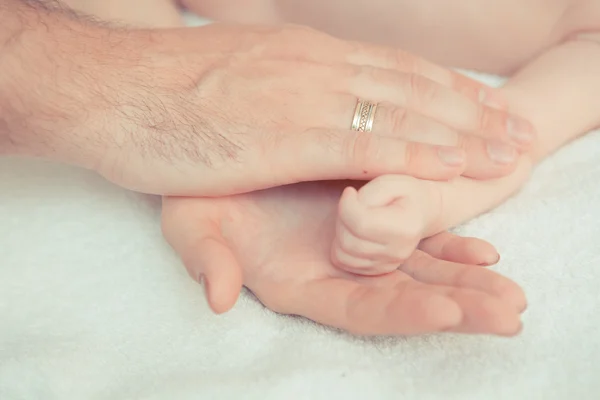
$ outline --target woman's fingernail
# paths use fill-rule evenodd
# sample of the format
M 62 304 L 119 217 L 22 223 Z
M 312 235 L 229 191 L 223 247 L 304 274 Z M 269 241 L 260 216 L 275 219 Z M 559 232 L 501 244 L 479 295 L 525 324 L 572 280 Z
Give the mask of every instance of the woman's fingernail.
M 487 257 L 486 257 L 485 261 L 480 264 L 482 266 L 491 266 L 497 264 L 500 260 L 500 254 L 495 254 L 497 255 L 490 255 Z
M 440 158 L 443 163 L 449 166 L 453 166 L 453 167 L 462 165 L 465 161 L 465 157 L 464 150 L 459 148 L 451 147 L 439 147 L 438 150 L 438 154 Z
M 516 149 L 511 146 L 505 144 L 499 143 L 488 143 L 487 147 L 487 151 L 489 156 L 491 160 L 498 164 L 510 164 L 514 163 L 517 158 L 517 153 Z
M 534 133 L 533 128 L 529 123 L 522 119 L 514 116 L 510 116 L 507 120 L 506 124 L 506 128 L 509 136 L 514 140 L 519 143 L 528 144 L 534 141 L 535 137 Z

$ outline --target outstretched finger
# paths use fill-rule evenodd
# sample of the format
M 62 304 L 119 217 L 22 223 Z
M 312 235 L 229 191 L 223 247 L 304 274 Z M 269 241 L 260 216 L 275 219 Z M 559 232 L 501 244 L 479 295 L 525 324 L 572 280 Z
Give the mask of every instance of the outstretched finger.
M 420 242 L 418 248 L 432 257 L 442 260 L 458 263 L 487 266 L 496 264 L 500 260 L 500 255 L 492 244 L 481 239 L 468 237 L 462 237 L 446 231 L 425 239 Z
M 436 259 L 421 251 L 417 251 L 398 268 L 398 269 L 421 283 L 476 290 L 501 299 L 511 304 L 517 311 L 522 312 L 526 307 L 526 298 L 522 289 L 513 281 L 491 270 L 477 266 L 450 262 Z

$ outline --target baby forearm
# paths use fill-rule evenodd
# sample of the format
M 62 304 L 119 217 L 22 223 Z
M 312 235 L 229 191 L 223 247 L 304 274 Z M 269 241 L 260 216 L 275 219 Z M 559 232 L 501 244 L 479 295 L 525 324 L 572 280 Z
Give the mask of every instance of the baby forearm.
M 600 125 L 600 43 L 600 33 L 582 35 L 550 50 L 543 54 L 512 77 L 505 86 L 504 90 L 514 111 L 528 118 L 535 126 L 539 135 L 537 143 L 531 155 L 536 163 L 568 142 L 586 133 Z
M 432 225 L 426 233 L 427 237 L 457 226 L 474 218 L 481 214 L 491 210 L 501 204 L 521 188 L 527 181 L 532 170 L 533 163 L 531 157 L 523 156 L 518 164 L 516 169 L 508 176 L 498 179 L 482 181 L 461 177 L 449 182 L 427 182 L 434 196 L 439 196 L 440 200 L 438 223 Z
M 174 0 L 104 0 L 100 1 L 94 0 L 61 0 L 61 2 L 77 11 L 108 21 L 118 22 L 132 25 L 138 27 L 169 28 L 183 25 L 183 21 Z
M 511 196 L 525 184 L 534 165 L 569 141 L 591 130 L 600 124 L 600 62 L 600 37 L 592 35 L 577 38 L 551 49 L 526 66 L 508 81 L 504 88 L 509 103 L 515 112 L 531 120 L 538 131 L 538 141 L 532 152 L 523 156 L 516 170 L 509 176 L 497 180 L 483 181 L 460 178 L 454 181 L 442 183 L 431 182 L 440 192 L 443 206 L 441 210 L 440 223 L 430 234 L 455 226 L 495 207 Z

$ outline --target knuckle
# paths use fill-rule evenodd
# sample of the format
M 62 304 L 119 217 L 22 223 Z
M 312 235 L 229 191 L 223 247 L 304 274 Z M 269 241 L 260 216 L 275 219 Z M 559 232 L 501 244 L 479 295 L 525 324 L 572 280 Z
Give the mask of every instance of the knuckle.
M 251 40 L 252 46 L 254 48 L 272 55 L 283 55 L 288 54 L 289 50 L 293 48 L 296 55 L 301 54 L 305 56 L 314 49 L 314 44 L 319 43 L 330 37 L 310 27 L 296 24 L 286 24 L 282 26 L 265 28 L 256 31 Z M 242 40 L 248 40 L 246 37 Z
M 353 224 L 353 227 L 357 235 L 362 236 L 369 236 L 371 232 L 371 230 L 372 224 L 370 220 L 364 218 L 360 218 L 356 220 L 355 220 Z
M 381 82 L 385 82 L 390 79 L 386 79 L 388 74 L 384 72 L 384 70 L 377 68 L 369 66 L 360 66 L 360 73 L 366 80 L 370 81 Z
M 348 135 L 346 150 L 347 158 L 351 166 L 355 168 L 364 174 L 368 174 L 375 165 L 375 163 L 379 156 L 380 150 L 380 140 L 378 136 L 365 132 L 358 132 L 353 135 Z
M 416 58 L 408 53 L 404 51 L 392 48 L 390 48 L 388 57 L 391 63 L 397 67 L 400 70 L 404 72 L 411 73 L 417 73 L 417 68 Z
M 315 128 L 306 130 L 307 133 L 318 133 L 314 135 L 311 135 L 315 140 L 316 145 L 328 153 L 332 153 L 336 155 L 341 155 L 345 161 L 348 157 L 349 142 L 351 142 L 352 136 L 345 132 L 341 132 L 325 129 L 313 129 Z
M 403 246 L 405 245 L 401 246 L 400 246 L 391 253 L 391 255 L 397 262 L 402 263 L 408 259 L 412 254 L 413 250 L 408 246 Z
M 332 247 L 331 255 L 332 261 L 336 266 L 344 265 L 344 252 L 342 248 L 340 243 L 338 243 L 338 244 Z
M 367 69 L 363 66 L 351 64 L 339 66 L 337 71 L 345 78 L 350 79 L 354 79 L 359 78 L 363 76 L 368 76 Z
M 402 78 L 403 74 L 392 71 L 386 69 L 369 66 L 360 66 L 354 67 L 358 78 L 362 81 L 369 83 L 376 83 L 380 85 L 384 85 L 397 86 L 402 82 Z
M 420 98 L 423 92 L 423 84 L 422 80 L 420 76 L 414 73 L 407 74 L 407 87 L 406 85 L 407 94 L 406 92 L 408 98 L 414 101 L 420 100 Z
M 400 236 L 404 238 L 408 241 L 413 242 L 421 239 L 421 235 L 422 231 L 421 227 L 417 224 L 405 224 L 401 226 L 401 229 Z
M 422 147 L 419 143 L 413 142 L 407 142 L 405 146 L 404 159 L 404 163 L 406 171 L 411 172 L 416 172 L 416 168 L 422 151 Z
M 404 87 L 405 95 L 408 103 L 413 105 L 418 108 L 423 108 L 430 104 L 435 103 L 439 98 L 441 94 L 440 87 L 438 84 L 416 73 L 411 73 L 406 76 Z
M 390 125 L 392 132 L 401 134 L 406 132 L 410 132 L 409 123 L 409 115 L 408 111 L 404 108 L 400 107 L 396 107 L 390 110 L 389 116 L 390 120 Z
M 462 149 L 467 150 L 470 140 L 470 138 L 465 134 L 458 132 L 451 132 L 453 133 L 451 134 L 455 136 L 454 142 L 454 146 Z
M 477 105 L 475 114 L 477 119 L 475 130 L 479 132 L 484 132 L 489 125 L 492 119 L 492 115 L 490 110 L 480 105 Z
M 344 251 L 348 251 L 348 249 L 353 249 L 356 245 L 356 243 L 351 235 L 346 231 L 343 231 L 338 237 L 338 245 L 339 245 L 338 249 Z
M 424 77 L 414 74 L 413 73 L 412 86 L 412 92 L 415 96 L 416 100 L 419 104 L 424 106 L 430 104 L 435 103 L 439 97 L 440 93 L 438 85 Z

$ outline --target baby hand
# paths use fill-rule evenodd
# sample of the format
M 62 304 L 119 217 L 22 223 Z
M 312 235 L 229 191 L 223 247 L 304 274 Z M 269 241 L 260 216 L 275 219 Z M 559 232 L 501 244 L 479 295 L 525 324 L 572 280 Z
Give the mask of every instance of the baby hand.
M 358 191 L 352 187 L 346 188 L 340 198 L 336 231 L 331 251 L 331 258 L 334 265 L 349 272 L 364 275 L 378 275 L 394 271 L 412 255 L 421 240 L 435 233 L 442 207 L 440 194 L 431 182 L 423 181 L 408 176 L 396 175 L 387 175 L 375 179 L 365 185 Z

